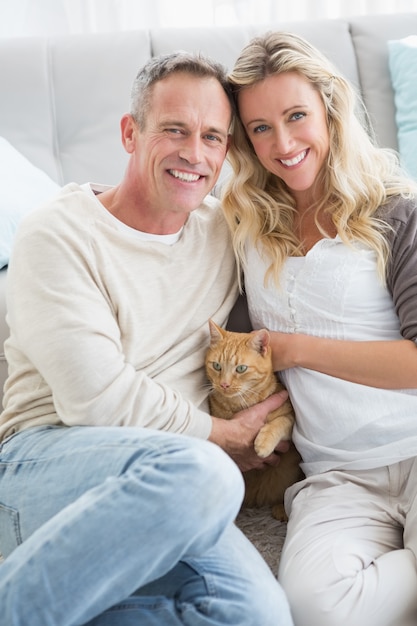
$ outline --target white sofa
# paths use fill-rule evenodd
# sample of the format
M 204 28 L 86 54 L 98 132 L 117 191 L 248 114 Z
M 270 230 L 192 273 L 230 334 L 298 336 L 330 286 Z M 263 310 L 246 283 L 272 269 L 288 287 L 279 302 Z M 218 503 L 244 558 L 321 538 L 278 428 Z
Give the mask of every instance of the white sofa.
M 396 111 L 388 64 L 387 41 L 417 34 L 417 13 L 407 14 L 352 18 L 348 20 L 325 20 L 267 24 L 261 27 L 247 27 L 144 30 L 109 34 L 73 36 L 58 38 L 29 38 L 0 40 L 0 136 L 6 139 L 33 164 L 45 172 L 60 185 L 71 181 L 82 182 L 91 181 L 113 184 L 119 181 L 126 163 L 126 157 L 119 138 L 119 119 L 128 110 L 130 86 L 139 67 L 151 56 L 177 49 L 200 50 L 212 56 L 230 68 L 241 48 L 256 32 L 270 30 L 290 30 L 306 37 L 332 59 L 343 73 L 354 82 L 361 91 L 379 143 L 397 149 Z M 7 268 L 0 270 L 0 399 L 7 369 L 2 346 L 9 331 L 5 322 L 5 287 Z

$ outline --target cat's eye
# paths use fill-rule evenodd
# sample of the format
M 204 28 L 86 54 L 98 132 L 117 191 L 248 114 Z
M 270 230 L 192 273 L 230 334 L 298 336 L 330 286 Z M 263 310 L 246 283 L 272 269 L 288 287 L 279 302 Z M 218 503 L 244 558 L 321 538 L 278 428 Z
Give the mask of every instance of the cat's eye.
M 239 373 L 244 373 L 248 368 L 248 366 L 246 365 L 238 365 L 236 368 L 236 372 Z
M 218 362 L 213 362 L 212 365 L 214 370 L 219 371 L 221 371 L 222 367 L 221 369 L 221 364 Z

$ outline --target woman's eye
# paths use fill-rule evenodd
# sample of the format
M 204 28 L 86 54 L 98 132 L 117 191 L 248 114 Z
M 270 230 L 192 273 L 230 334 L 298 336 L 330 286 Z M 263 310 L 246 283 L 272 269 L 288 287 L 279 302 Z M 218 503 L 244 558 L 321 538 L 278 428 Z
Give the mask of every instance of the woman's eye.
M 302 112 L 295 112 L 297 113 L 293 113 L 290 118 L 292 120 L 298 120 L 304 118 L 306 114 Z
M 213 362 L 212 365 L 214 370 L 218 371 L 222 371 L 220 370 L 222 369 L 220 363 L 216 362 Z
M 264 124 L 254 127 L 253 132 L 256 133 L 261 133 L 265 132 L 268 128 L 268 126 Z
M 248 366 L 244 365 L 238 365 L 236 368 L 236 372 L 239 373 L 244 373 L 248 368 Z

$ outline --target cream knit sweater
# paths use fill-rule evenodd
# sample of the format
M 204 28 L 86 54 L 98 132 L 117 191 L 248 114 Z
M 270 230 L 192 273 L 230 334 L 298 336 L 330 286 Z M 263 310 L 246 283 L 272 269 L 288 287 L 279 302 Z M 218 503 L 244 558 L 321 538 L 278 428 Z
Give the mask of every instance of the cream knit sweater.
M 179 240 L 173 245 L 141 240 L 117 226 L 114 219 L 97 200 L 76 184 L 71 184 L 51 203 L 28 216 L 19 227 L 8 272 L 7 315 L 10 332 L 5 351 L 9 366 L 9 378 L 5 385 L 4 410 L 0 418 L 0 440 L 24 428 L 46 424 L 118 426 L 144 426 L 207 438 L 212 427 L 206 404 L 207 392 L 203 364 L 208 338 L 208 318 L 223 325 L 237 296 L 235 264 L 227 227 L 216 200 L 208 196 L 202 206 L 191 213 Z

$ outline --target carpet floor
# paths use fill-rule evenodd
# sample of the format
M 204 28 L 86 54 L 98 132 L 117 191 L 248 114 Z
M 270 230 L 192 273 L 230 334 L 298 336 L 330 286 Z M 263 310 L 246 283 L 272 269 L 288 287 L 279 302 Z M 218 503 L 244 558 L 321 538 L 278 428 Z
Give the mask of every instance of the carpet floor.
M 277 575 L 279 560 L 286 532 L 286 524 L 275 519 L 271 513 L 270 507 L 264 507 L 257 509 L 252 509 L 246 508 L 241 510 L 236 520 L 236 524 L 255 546 L 269 565 L 275 576 Z

